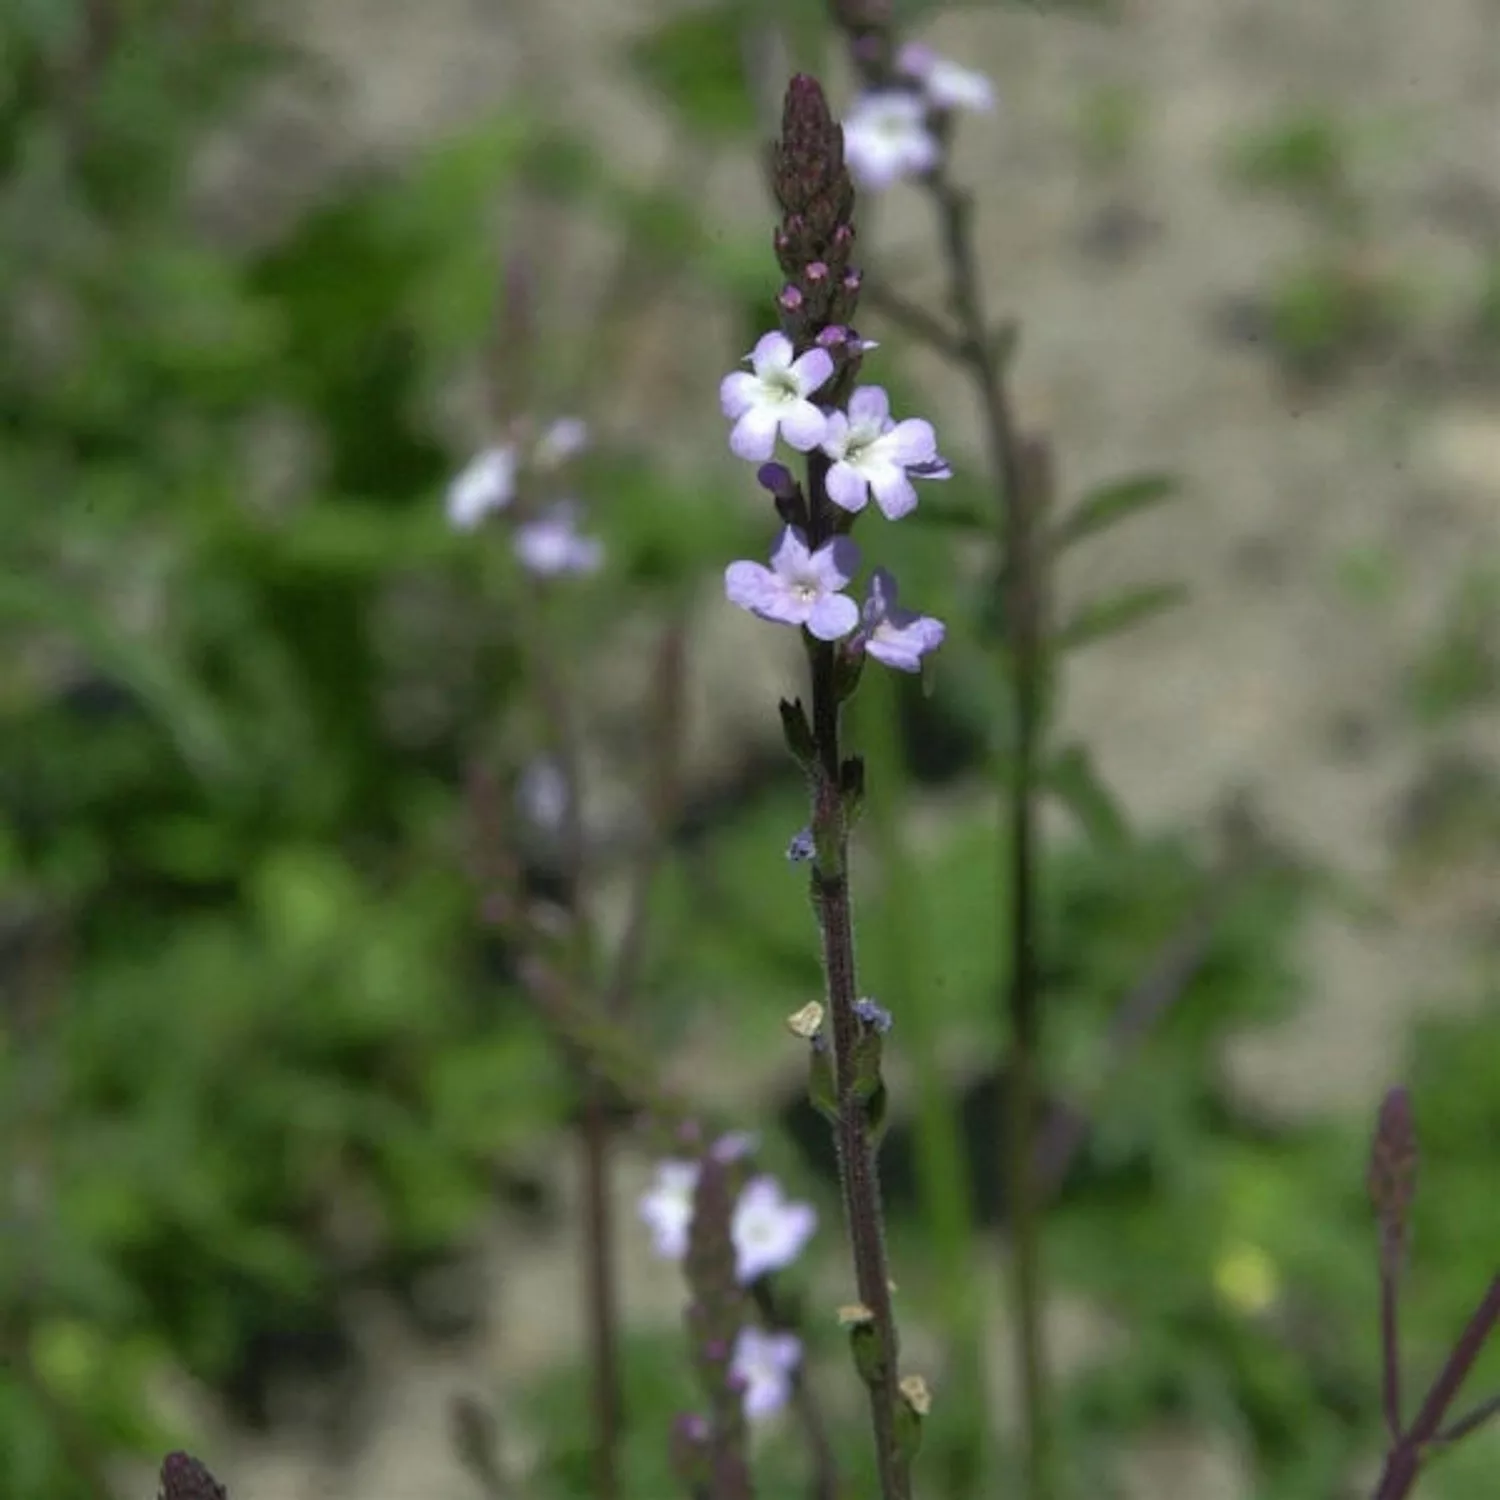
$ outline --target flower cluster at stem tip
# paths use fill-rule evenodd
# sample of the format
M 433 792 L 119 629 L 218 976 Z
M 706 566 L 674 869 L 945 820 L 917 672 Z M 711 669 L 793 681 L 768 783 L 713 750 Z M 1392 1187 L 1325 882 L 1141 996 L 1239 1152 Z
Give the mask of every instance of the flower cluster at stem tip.
M 579 418 L 565 417 L 553 421 L 532 445 L 512 441 L 482 449 L 449 485 L 446 497 L 446 512 L 450 526 L 457 531 L 472 532 L 492 517 L 509 511 L 517 500 L 523 475 L 543 476 L 553 473 L 588 445 L 587 427 Z M 519 562 L 529 573 L 544 578 L 597 572 L 604 558 L 601 542 L 580 532 L 578 502 L 567 498 L 555 500 L 528 514 L 517 516 L 511 532 L 512 548 Z
M 776 1178 L 762 1173 L 746 1180 L 736 1199 L 731 1224 L 736 1279 L 743 1287 L 793 1264 L 811 1237 L 818 1221 L 812 1205 L 788 1200 Z M 738 1334 L 731 1361 L 731 1374 L 742 1383 L 744 1412 L 751 1421 L 771 1416 L 785 1404 L 802 1354 L 801 1341 L 793 1334 L 746 1325 Z M 639 1201 L 639 1215 L 650 1231 L 656 1253 L 665 1259 L 681 1262 L 687 1251 L 701 1166 L 696 1161 L 672 1159 L 659 1162 L 652 1184 Z M 729 1136 L 718 1142 L 714 1151 L 726 1159 L 745 1154 L 753 1144 L 749 1137 Z
M 917 481 L 951 478 L 931 423 L 922 417 L 895 418 L 886 389 L 859 381 L 863 360 L 876 346 L 852 327 L 863 277 L 855 263 L 854 184 L 846 157 L 846 130 L 833 119 L 819 83 L 800 74 L 788 86 L 771 176 L 782 215 L 772 241 L 784 281 L 775 301 L 780 326 L 760 337 L 744 363 L 720 382 L 720 406 L 731 425 L 728 448 L 736 457 L 757 465 L 757 481 L 771 496 L 783 526 L 766 563 L 736 560 L 724 572 L 728 601 L 767 621 L 799 627 L 813 644 L 836 645 L 838 657 L 854 668 L 851 685 L 866 655 L 896 670 L 915 674 L 944 638 L 943 623 L 901 605 L 896 580 L 886 568 L 873 568 L 860 603 L 846 593 L 861 568 L 860 550 L 849 534 L 871 501 L 886 520 L 898 521 L 918 507 Z M 775 455 L 778 442 L 806 457 L 806 486 Z

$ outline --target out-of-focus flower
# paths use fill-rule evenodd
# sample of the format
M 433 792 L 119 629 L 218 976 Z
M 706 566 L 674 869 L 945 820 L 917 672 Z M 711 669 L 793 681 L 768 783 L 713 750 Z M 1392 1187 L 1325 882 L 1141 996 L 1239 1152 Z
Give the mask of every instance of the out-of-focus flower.
M 448 521 L 456 530 L 469 531 L 479 526 L 488 515 L 503 511 L 515 498 L 517 471 L 517 456 L 513 445 L 502 445 L 483 450 L 457 475 L 448 488 L 446 502 Z
M 725 570 L 726 594 L 731 602 L 769 621 L 806 627 L 816 638 L 831 642 L 849 633 L 859 621 L 859 607 L 841 592 L 859 567 L 859 550 L 848 537 L 835 538 L 812 552 L 803 534 L 796 528 L 786 527 L 771 558 L 771 568 L 749 561 L 734 562 Z
M 737 1338 L 729 1371 L 744 1387 L 743 1401 L 746 1418 L 756 1422 L 774 1415 L 790 1398 L 793 1378 L 802 1360 L 802 1344 L 794 1334 L 774 1333 L 750 1325 L 743 1328 Z
M 735 423 L 730 436 L 730 449 L 736 456 L 759 463 L 771 458 L 778 430 L 792 448 L 806 452 L 817 446 L 823 436 L 826 420 L 823 413 L 809 398 L 833 375 L 833 360 L 826 350 L 813 348 L 794 359 L 792 342 L 779 331 L 762 336 L 749 356 L 753 371 L 735 371 L 721 381 L 720 394 L 722 412 Z
M 651 1231 L 656 1253 L 664 1259 L 679 1260 L 685 1255 L 693 1216 L 693 1200 L 700 1170 L 697 1161 L 667 1160 L 658 1164 L 652 1186 L 640 1199 L 638 1209 L 641 1218 Z
M 581 418 L 563 417 L 553 421 L 542 434 L 533 453 L 533 462 L 537 468 L 544 471 L 556 468 L 585 449 L 589 441 L 588 426 Z
M 747 1284 L 768 1273 L 785 1268 L 795 1260 L 816 1228 L 817 1214 L 811 1204 L 786 1201 L 779 1183 L 771 1176 L 759 1176 L 746 1183 L 736 1203 L 730 1229 L 736 1253 L 736 1275 L 741 1284 Z
M 591 573 L 598 570 L 603 560 L 603 548 L 599 540 L 579 533 L 577 529 L 577 508 L 572 501 L 559 501 L 534 518 L 517 525 L 512 541 L 518 560 L 531 572 L 542 577 Z
M 862 609 L 860 627 L 854 642 L 876 660 L 893 669 L 914 673 L 920 670 L 923 657 L 940 646 L 945 636 L 945 626 L 934 618 L 920 615 L 899 605 L 896 579 L 886 570 L 876 567 L 871 576 L 867 598 Z
M 536 758 L 528 763 L 518 781 L 515 794 L 517 806 L 532 826 L 543 832 L 555 832 L 561 828 L 569 806 L 570 792 L 566 774 L 556 760 L 546 756 Z
M 887 393 L 880 386 L 860 386 L 851 394 L 848 413 L 831 412 L 822 449 L 834 462 L 828 476 L 828 497 L 848 512 L 863 510 L 870 493 L 887 519 L 899 519 L 917 507 L 917 495 L 910 476 L 939 479 L 951 477 L 951 471 L 938 454 L 933 426 L 922 418 L 910 418 L 897 423 L 891 419 Z
M 979 113 L 992 111 L 995 104 L 995 88 L 988 77 L 941 56 L 929 46 L 919 43 L 908 43 L 902 47 L 897 59 L 898 71 L 918 83 L 928 103 L 934 108 L 947 111 L 960 110 Z
M 907 177 L 917 176 L 934 168 L 940 157 L 939 143 L 927 125 L 925 102 L 914 94 L 900 89 L 868 93 L 857 100 L 843 124 L 846 163 L 857 186 L 870 191 L 880 191 Z

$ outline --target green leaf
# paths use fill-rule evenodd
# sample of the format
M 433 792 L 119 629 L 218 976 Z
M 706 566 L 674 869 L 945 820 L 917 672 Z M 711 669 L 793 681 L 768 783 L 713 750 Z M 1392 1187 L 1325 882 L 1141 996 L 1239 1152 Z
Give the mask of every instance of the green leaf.
M 1075 743 L 1065 747 L 1055 755 L 1043 770 L 1042 784 L 1072 815 L 1088 838 L 1102 847 L 1117 847 L 1124 844 L 1128 836 L 1128 828 L 1124 814 L 1112 794 L 1099 778 L 1090 752 L 1084 745 Z
M 70 639 L 95 668 L 135 694 L 156 716 L 176 743 L 183 760 L 204 780 L 222 780 L 234 766 L 230 737 L 209 697 L 168 656 L 159 642 L 136 638 L 124 632 L 85 601 L 44 583 L 13 576 L 0 579 L 0 621 L 53 631 Z
M 1055 638 L 1055 645 L 1062 651 L 1076 650 L 1095 641 L 1107 638 L 1144 623 L 1185 601 L 1188 595 L 1184 585 L 1174 583 L 1141 586 L 1085 606 L 1059 630 Z
M 682 126 L 695 138 L 737 139 L 751 136 L 757 125 L 754 104 L 746 88 L 742 38 L 748 18 L 745 5 L 732 2 L 702 7 L 672 18 L 631 46 L 629 60 L 636 73 L 678 114 Z
M 1176 498 L 1180 488 L 1174 476 L 1160 474 L 1145 474 L 1107 483 L 1089 492 L 1059 521 L 1053 536 L 1053 548 L 1059 551 L 1097 533 L 1106 530 L 1136 514 Z

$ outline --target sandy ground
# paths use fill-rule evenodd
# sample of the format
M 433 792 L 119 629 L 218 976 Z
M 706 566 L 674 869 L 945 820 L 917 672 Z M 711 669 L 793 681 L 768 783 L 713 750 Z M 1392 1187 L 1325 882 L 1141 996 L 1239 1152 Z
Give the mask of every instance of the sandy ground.
M 992 306 L 1021 316 L 1026 336 L 1017 378 L 1022 412 L 1052 430 L 1072 485 L 1144 467 L 1179 472 L 1190 498 L 1081 555 L 1064 588 L 1079 593 L 1166 576 L 1192 585 L 1192 613 L 1077 661 L 1065 710 L 1133 811 L 1149 825 L 1198 819 L 1237 789 L 1251 791 L 1275 831 L 1349 875 L 1355 899 L 1318 917 L 1309 935 L 1310 1000 L 1295 1021 L 1236 1046 L 1233 1065 L 1245 1088 L 1280 1110 L 1367 1109 L 1394 1068 L 1404 1028 L 1420 1010 L 1452 1003 L 1500 909 L 1494 867 L 1475 854 L 1413 876 L 1396 856 L 1398 816 L 1437 747 L 1456 742 L 1490 756 L 1500 743 L 1493 715 L 1438 736 L 1415 728 L 1398 695 L 1404 670 L 1443 612 L 1461 565 L 1487 549 L 1500 558 L 1500 388 L 1451 375 L 1450 332 L 1475 281 L 1500 197 L 1500 6 L 1492 0 L 1127 0 L 1125 21 L 1109 28 L 1007 9 L 962 12 L 925 33 L 1000 81 L 1004 110 L 963 130 L 959 164 L 984 192 L 980 223 Z M 643 0 L 297 0 L 287 24 L 328 60 L 341 85 L 314 104 L 280 102 L 225 158 L 291 212 L 338 168 L 369 156 L 398 156 L 474 118 L 522 78 L 549 78 L 601 148 L 647 178 L 670 149 L 664 123 L 610 60 L 617 44 L 666 8 Z M 1237 186 L 1224 164 L 1242 134 L 1305 101 L 1348 113 L 1358 124 L 1357 174 L 1369 197 L 1376 260 L 1418 273 L 1425 295 L 1409 337 L 1322 390 L 1288 383 L 1255 340 L 1227 337 L 1225 309 L 1312 242 L 1307 216 Z M 296 1433 L 254 1444 L 226 1436 L 221 1452 L 241 1500 L 443 1500 L 475 1493 L 450 1459 L 445 1404 L 454 1393 L 488 1394 L 575 1337 L 571 1277 L 561 1280 L 555 1244 L 529 1245 L 498 1229 L 489 1304 L 504 1343 L 434 1353 L 377 1310 L 367 1322 L 371 1356 L 383 1373 L 367 1436 L 335 1461 Z M 1138 1454 L 1141 1492 L 1204 1499 L 1241 1493 L 1233 1459 L 1165 1436 Z M 1106 88 L 1139 100 L 1137 138 L 1111 174 L 1080 165 L 1080 114 Z M 917 201 L 900 196 L 881 216 L 880 253 L 928 285 L 926 224 Z M 979 451 L 967 396 L 942 370 L 922 368 L 949 452 Z M 1394 558 L 1394 584 L 1380 610 L 1362 607 L 1339 582 L 1355 556 Z M 709 202 L 734 224 L 757 212 L 752 169 L 744 162 L 716 176 Z M 628 1269 L 637 1307 L 671 1315 L 676 1290 L 642 1259 Z M 1123 203 L 1141 232 L 1120 254 L 1098 252 Z

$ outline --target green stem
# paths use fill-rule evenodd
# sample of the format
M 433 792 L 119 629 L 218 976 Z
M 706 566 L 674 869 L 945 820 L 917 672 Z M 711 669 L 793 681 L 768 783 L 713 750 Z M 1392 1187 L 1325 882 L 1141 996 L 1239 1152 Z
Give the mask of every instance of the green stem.
M 1000 504 L 1014 738 L 1009 758 L 1001 761 L 1001 792 L 1006 826 L 1009 958 L 1005 1011 L 1011 1042 L 1006 1082 L 1009 1105 L 1005 1163 L 1013 1241 L 1010 1287 L 1016 1321 L 1026 1443 L 1027 1492 L 1031 1500 L 1047 1500 L 1053 1491 L 1049 1392 L 1043 1323 L 1045 1295 L 1040 1246 L 1042 1204 L 1033 1169 L 1041 1064 L 1042 1021 L 1036 927 L 1038 870 L 1036 843 L 1037 766 L 1042 735 L 1043 557 L 1035 523 L 1044 501 L 1046 480 L 1039 452 L 1030 456 L 1014 416 L 1002 368 L 989 335 L 972 237 L 972 198 L 939 173 L 930 183 L 943 241 L 952 311 L 963 341 L 963 358 L 980 396 L 985 437 Z

